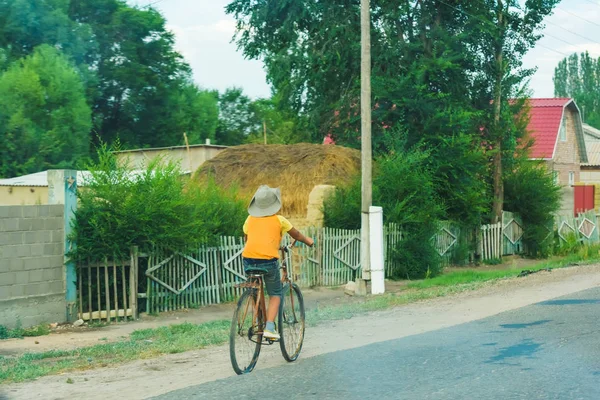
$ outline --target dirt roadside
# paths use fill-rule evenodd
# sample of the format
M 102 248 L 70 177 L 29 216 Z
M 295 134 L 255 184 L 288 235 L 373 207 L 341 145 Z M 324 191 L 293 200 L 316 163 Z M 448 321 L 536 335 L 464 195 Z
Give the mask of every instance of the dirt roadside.
M 527 277 L 501 281 L 486 286 L 476 291 L 464 292 L 458 295 L 410 304 L 385 311 L 368 314 L 348 320 L 335 321 L 307 329 L 302 358 L 312 357 L 320 354 L 363 346 L 369 344 L 423 333 L 483 318 L 506 311 L 587 289 L 600 286 L 600 265 L 567 268 L 538 273 Z M 11 400 L 32 399 L 68 399 L 80 397 L 88 399 L 124 398 L 129 399 L 144 399 L 184 387 L 227 377 L 232 375 L 227 346 L 219 346 L 198 351 L 166 356 L 154 359 L 136 361 L 122 366 L 44 377 L 32 382 L 0 386 L 0 396 Z M 286 364 L 277 346 L 263 349 L 257 368 L 267 368 Z M 66 383 L 69 377 L 74 384 Z
M 187 322 L 198 324 L 218 320 L 231 320 L 235 304 L 229 303 L 173 312 L 162 313 L 158 316 L 145 315 L 139 320 L 127 323 L 112 324 L 107 326 L 94 328 L 82 327 L 56 331 L 46 336 L 4 340 L 0 341 L 0 355 L 16 355 L 31 352 L 40 352 L 54 350 L 71 350 L 87 346 L 117 341 L 127 337 L 135 330 L 154 328 Z M 341 305 L 356 302 L 364 301 L 364 298 L 345 296 L 343 287 L 335 288 L 324 287 L 312 289 L 303 289 L 306 309 L 312 309 L 332 305 Z M 388 282 L 386 289 L 390 293 L 398 292 L 405 286 L 407 282 Z

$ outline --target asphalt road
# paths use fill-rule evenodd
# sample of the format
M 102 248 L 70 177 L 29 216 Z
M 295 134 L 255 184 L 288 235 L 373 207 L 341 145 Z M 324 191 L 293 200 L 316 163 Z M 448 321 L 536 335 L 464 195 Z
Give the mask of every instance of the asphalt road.
M 553 399 L 567 400 L 584 399 L 600 400 L 600 288 L 581 292 L 465 324 L 420 335 L 378 343 L 350 350 L 331 353 L 275 368 L 260 370 L 260 361 L 254 372 L 187 388 L 156 397 L 161 400 L 202 399 L 288 399 L 292 398 L 329 399 Z

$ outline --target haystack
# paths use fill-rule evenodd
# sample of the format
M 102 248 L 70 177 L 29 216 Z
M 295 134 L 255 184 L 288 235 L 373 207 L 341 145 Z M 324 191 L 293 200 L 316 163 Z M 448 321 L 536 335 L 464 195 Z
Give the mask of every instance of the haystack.
M 205 162 L 197 171 L 196 179 L 204 181 L 211 175 L 217 184 L 224 187 L 237 186 L 240 198 L 249 202 L 256 189 L 262 184 L 281 188 L 283 205 L 281 213 L 289 217 L 306 217 L 309 194 L 316 185 L 342 185 L 350 182 L 360 171 L 360 151 L 333 145 L 307 144 L 295 144 L 293 145 L 247 145 L 232 147 L 221 152 L 214 158 Z

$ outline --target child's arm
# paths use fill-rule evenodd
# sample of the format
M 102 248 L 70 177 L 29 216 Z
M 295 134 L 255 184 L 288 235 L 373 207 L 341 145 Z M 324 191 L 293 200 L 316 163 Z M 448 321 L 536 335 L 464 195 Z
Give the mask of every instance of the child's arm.
M 292 228 L 292 229 L 288 231 L 289 235 L 296 240 L 306 244 L 307 245 L 311 247 L 312 247 L 314 243 L 313 239 L 304 235 L 299 231 L 295 228 Z

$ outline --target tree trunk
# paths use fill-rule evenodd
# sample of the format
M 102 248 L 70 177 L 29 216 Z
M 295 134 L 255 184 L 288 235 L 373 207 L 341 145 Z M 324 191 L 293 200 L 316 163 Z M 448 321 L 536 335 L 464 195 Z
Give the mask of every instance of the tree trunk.
M 503 52 L 504 26 L 504 16 L 502 0 L 498 0 L 497 18 L 498 18 L 499 35 L 495 58 L 496 64 L 496 77 L 494 85 L 493 131 L 493 136 L 495 139 L 494 148 L 495 154 L 493 160 L 493 184 L 494 194 L 492 211 L 493 215 L 492 223 L 496 223 L 501 220 L 503 208 L 504 194 L 502 159 L 502 146 L 503 132 L 501 132 L 500 122 L 502 94 L 502 83 L 504 72 Z

